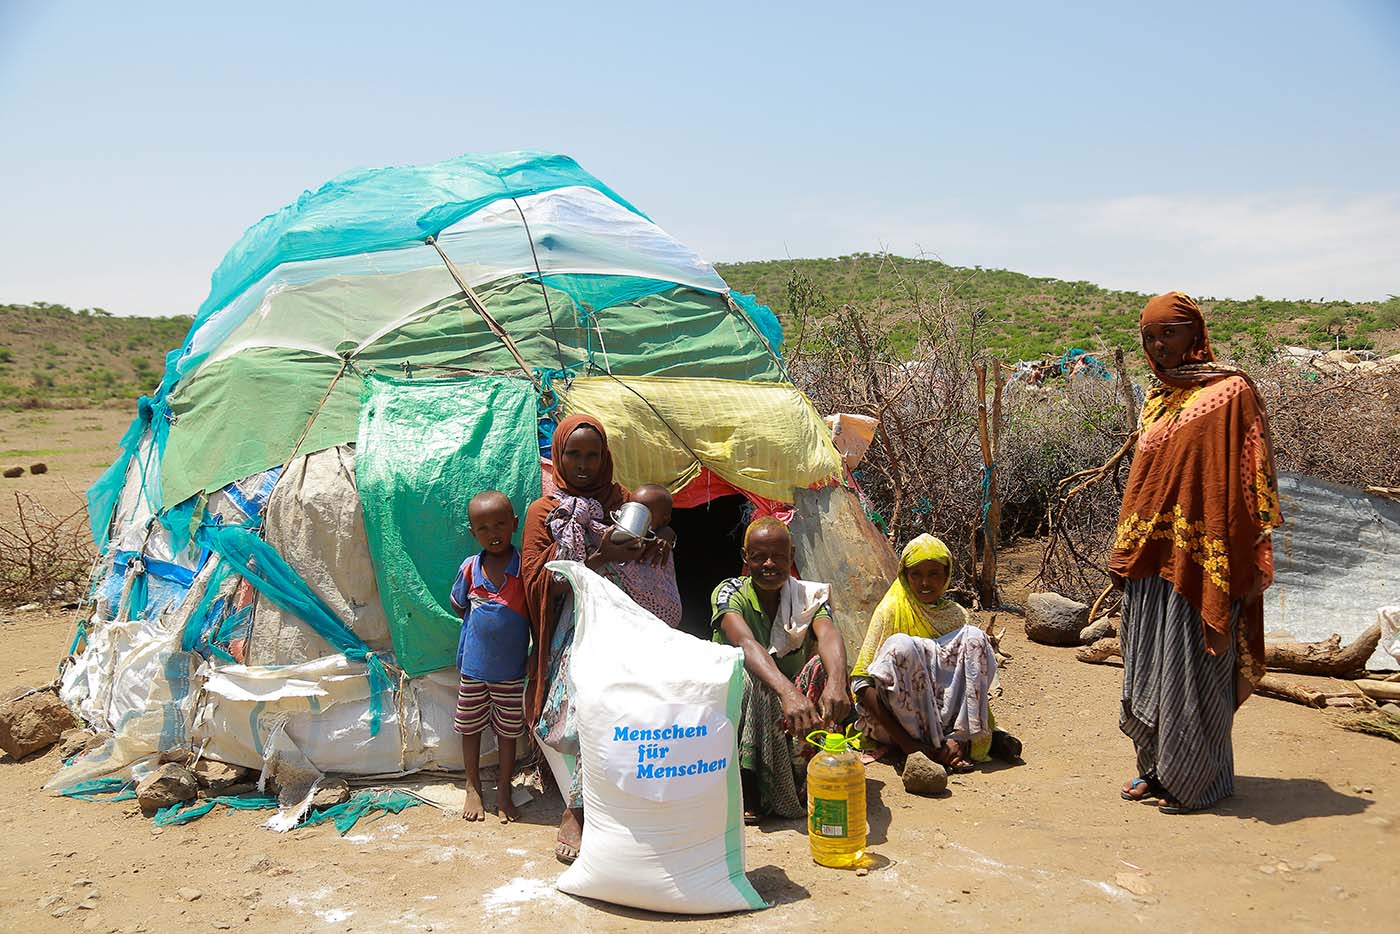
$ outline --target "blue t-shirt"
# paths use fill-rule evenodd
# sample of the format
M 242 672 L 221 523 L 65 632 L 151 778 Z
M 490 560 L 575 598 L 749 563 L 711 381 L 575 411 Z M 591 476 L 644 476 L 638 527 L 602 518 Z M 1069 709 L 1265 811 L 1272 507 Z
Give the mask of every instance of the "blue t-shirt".
M 474 555 L 463 562 L 452 587 L 451 598 L 453 609 L 464 617 L 458 646 L 457 663 L 460 674 L 480 681 L 496 683 L 524 678 L 530 639 L 530 629 L 523 583 L 520 578 L 520 554 L 513 549 L 502 586 L 497 589 L 481 570 L 480 555 Z

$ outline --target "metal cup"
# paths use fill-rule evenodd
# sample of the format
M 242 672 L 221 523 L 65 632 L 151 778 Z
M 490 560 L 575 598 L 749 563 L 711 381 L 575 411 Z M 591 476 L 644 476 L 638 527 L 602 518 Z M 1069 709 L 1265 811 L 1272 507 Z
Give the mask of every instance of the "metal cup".
M 615 542 L 623 543 L 638 539 L 645 539 L 651 532 L 651 512 L 644 504 L 636 502 L 627 502 L 612 514 L 614 529 L 612 537 Z

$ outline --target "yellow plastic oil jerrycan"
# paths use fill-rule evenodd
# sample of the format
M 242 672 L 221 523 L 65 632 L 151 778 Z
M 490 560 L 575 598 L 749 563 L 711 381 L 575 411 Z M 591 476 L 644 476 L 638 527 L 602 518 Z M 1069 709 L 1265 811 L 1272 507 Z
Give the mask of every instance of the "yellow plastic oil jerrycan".
M 823 866 L 843 868 L 859 864 L 864 854 L 867 836 L 865 769 L 856 750 L 859 735 L 848 737 L 836 732 L 815 731 L 807 736 L 807 741 L 821 750 L 809 763 L 807 771 L 808 827 L 809 844 L 814 861 Z

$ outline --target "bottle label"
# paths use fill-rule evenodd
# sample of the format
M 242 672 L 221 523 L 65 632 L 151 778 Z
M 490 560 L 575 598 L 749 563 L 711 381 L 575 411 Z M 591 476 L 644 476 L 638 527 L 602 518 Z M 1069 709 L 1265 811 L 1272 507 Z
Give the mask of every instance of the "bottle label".
M 827 799 L 813 797 L 809 833 L 830 838 L 845 838 L 848 834 L 848 803 L 846 799 Z

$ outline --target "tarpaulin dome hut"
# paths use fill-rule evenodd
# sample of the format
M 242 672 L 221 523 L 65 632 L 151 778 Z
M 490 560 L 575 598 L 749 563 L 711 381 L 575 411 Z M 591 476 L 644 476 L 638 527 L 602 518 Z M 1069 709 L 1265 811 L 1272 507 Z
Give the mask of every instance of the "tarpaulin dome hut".
M 713 267 L 567 156 L 519 152 L 463 157 L 432 165 L 356 171 L 333 180 L 252 226 L 224 258 L 182 346 L 168 354 L 162 380 L 122 440 L 120 456 L 88 493 L 92 532 L 100 549 L 92 612 L 73 642 L 79 652 L 63 674 L 61 696 L 90 723 L 114 731 L 115 741 L 56 776 L 53 788 L 182 748 L 247 767 L 288 755 L 322 772 L 377 774 L 460 767 L 460 747 L 451 734 L 458 621 L 449 610 L 448 589 L 461 557 L 475 550 L 465 523 L 466 501 L 483 487 L 504 490 L 520 510 L 540 493 L 550 425 L 563 412 L 591 412 L 609 426 L 620 481 L 666 483 L 681 511 L 725 500 L 792 517 L 807 576 L 877 578 L 843 563 L 852 541 L 876 542 L 856 558 L 889 570 L 888 548 L 839 484 L 842 463 L 818 414 L 786 378 L 778 322 L 767 308 L 729 288 Z M 853 642 L 885 578 L 850 588 L 842 625 Z M 705 567 L 704 554 L 681 535 L 681 565 Z M 726 532 L 710 512 L 694 529 Z M 713 578 L 685 583 L 693 597 L 715 582 Z

